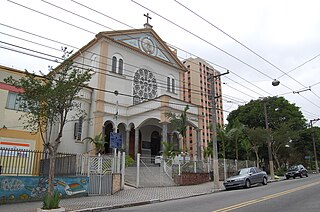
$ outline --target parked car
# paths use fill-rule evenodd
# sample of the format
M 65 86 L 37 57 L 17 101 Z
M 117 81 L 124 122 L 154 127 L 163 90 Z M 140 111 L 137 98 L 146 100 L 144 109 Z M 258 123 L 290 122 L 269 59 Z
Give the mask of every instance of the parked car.
M 289 167 L 289 168 L 285 174 L 287 180 L 288 179 L 292 177 L 294 179 L 299 176 L 301 179 L 304 176 L 308 177 L 308 172 L 306 168 L 302 165 L 296 165 Z
M 226 190 L 228 190 L 232 188 L 241 187 L 249 188 L 251 185 L 260 183 L 264 185 L 266 185 L 268 181 L 267 174 L 266 172 L 261 170 L 256 167 L 252 167 L 248 168 L 245 168 L 241 169 L 235 173 L 235 175 L 226 179 L 223 184 L 224 184 Z

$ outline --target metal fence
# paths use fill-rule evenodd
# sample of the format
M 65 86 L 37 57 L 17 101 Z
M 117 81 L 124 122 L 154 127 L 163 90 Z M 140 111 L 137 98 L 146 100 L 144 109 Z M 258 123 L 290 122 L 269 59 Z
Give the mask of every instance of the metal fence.
M 49 154 L 50 153 L 36 150 L 26 150 L 6 148 L 0 148 L 0 159 L 1 173 L 2 175 L 27 176 L 47 176 L 49 171 Z M 75 166 L 77 154 L 57 153 L 56 157 L 55 166 L 55 176 L 67 176 L 76 175 L 76 168 Z
M 213 162 L 210 158 L 202 160 L 198 160 L 195 158 L 191 158 L 187 160 L 183 161 L 184 160 L 173 158 L 175 159 L 166 160 L 165 162 L 166 166 L 171 165 L 172 176 L 176 174 L 180 175 L 182 173 L 211 173 L 212 176 L 213 174 Z M 219 176 L 220 180 L 223 180 L 230 176 L 239 169 L 256 165 L 255 161 L 244 160 L 244 161 L 240 160 L 228 159 L 220 159 L 218 160 L 219 166 Z
M 89 195 L 103 195 L 112 193 L 113 185 L 113 173 L 121 174 L 121 190 L 124 186 L 124 172 L 125 154 L 118 151 L 111 155 L 96 155 L 94 156 L 86 154 L 77 154 L 57 153 L 55 160 L 55 177 L 62 176 L 66 177 L 73 176 L 85 176 L 89 177 Z M 8 176 L 48 176 L 49 170 L 49 153 L 41 151 L 0 148 L 0 164 L 1 170 L 0 174 Z

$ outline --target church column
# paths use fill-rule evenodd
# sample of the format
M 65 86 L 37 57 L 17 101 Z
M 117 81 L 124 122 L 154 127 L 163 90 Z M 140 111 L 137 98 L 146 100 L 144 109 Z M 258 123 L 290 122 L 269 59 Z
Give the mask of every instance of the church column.
M 125 149 L 126 155 L 129 155 L 129 145 L 130 133 L 130 129 L 126 129 L 126 136 L 125 145 Z
M 135 157 L 138 152 L 139 148 L 139 128 L 135 128 Z
M 169 134 L 169 138 L 168 142 L 171 144 L 173 144 L 173 133 L 171 131 Z
M 200 160 L 202 159 L 201 154 L 201 136 L 200 132 L 201 134 L 201 129 L 197 128 L 196 129 L 196 136 L 197 140 L 196 138 L 197 146 L 197 159 Z
M 163 122 L 162 125 L 162 141 L 160 142 L 168 142 L 168 137 L 167 133 L 168 135 L 167 127 L 168 123 L 167 122 Z M 159 150 L 163 152 L 164 150 L 164 148 L 162 144 L 161 146 L 161 150 Z

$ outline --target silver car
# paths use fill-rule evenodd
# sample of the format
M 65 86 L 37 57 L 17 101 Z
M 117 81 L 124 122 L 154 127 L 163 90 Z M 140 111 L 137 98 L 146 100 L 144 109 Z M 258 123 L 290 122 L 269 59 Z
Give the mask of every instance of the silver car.
M 251 187 L 252 184 L 256 184 L 260 183 L 264 185 L 266 185 L 268 181 L 267 175 L 265 171 L 261 171 L 261 170 L 255 167 L 248 167 L 250 168 L 245 168 L 241 169 L 235 173 L 235 175 L 226 179 L 223 184 L 224 184 L 226 190 L 233 188 L 239 187 L 243 187 L 247 188 Z

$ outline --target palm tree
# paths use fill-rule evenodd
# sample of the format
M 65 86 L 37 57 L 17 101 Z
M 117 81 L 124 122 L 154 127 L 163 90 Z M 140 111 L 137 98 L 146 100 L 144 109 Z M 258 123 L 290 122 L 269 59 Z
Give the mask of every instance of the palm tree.
M 239 151 L 238 147 L 238 143 L 240 139 L 242 134 L 243 134 L 244 126 L 237 118 L 232 124 L 232 128 L 229 130 L 228 135 L 230 137 L 234 139 L 235 143 L 235 152 L 236 160 L 240 159 L 239 158 L 239 156 L 238 151 Z
M 246 158 L 247 162 L 249 160 L 250 150 L 252 150 L 252 147 L 248 139 L 249 138 L 244 138 L 246 139 L 241 140 L 241 147 L 245 150 L 246 154 Z
M 171 112 L 165 113 L 165 116 L 169 118 L 170 122 L 171 122 L 182 137 L 183 141 L 183 145 L 182 150 L 185 151 L 186 151 L 186 134 L 188 123 L 187 115 L 187 111 L 189 108 L 189 106 L 187 104 L 183 111 L 180 115 L 176 115 L 176 114 Z
M 87 137 L 82 140 L 83 142 L 87 141 L 85 142 L 90 142 L 90 143 L 95 145 L 96 152 L 100 153 L 100 154 L 104 152 L 105 148 L 106 141 L 105 140 L 105 134 L 104 136 L 101 132 L 100 134 L 94 136 L 94 138 L 90 137 Z
M 174 150 L 174 145 L 167 142 L 162 142 L 163 148 L 163 155 L 166 159 L 170 159 L 176 156 L 177 152 L 178 154 L 179 152 L 178 150 Z
M 189 108 L 189 106 L 187 104 L 183 111 L 180 115 L 176 115 L 176 114 L 171 112 L 165 113 L 165 116 L 169 118 L 170 121 L 179 133 L 179 134 L 182 138 L 182 148 L 181 148 L 183 152 L 183 162 L 185 162 L 185 155 L 187 151 L 186 140 L 186 133 L 188 125 L 187 111 Z
M 217 130 L 217 136 L 218 140 L 222 142 L 223 156 L 224 160 L 226 157 L 226 152 L 225 143 L 229 138 L 228 132 L 227 131 L 225 127 L 220 125 L 218 125 Z

